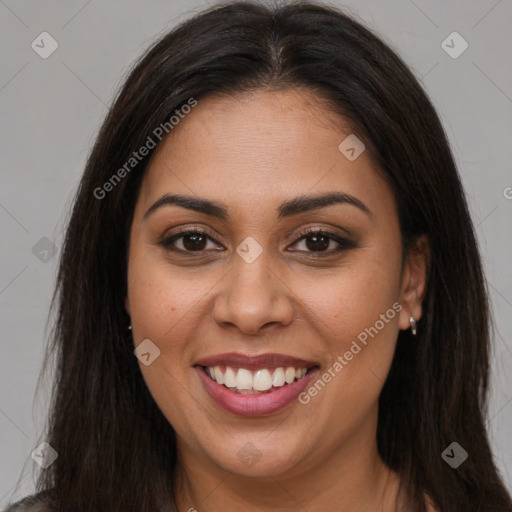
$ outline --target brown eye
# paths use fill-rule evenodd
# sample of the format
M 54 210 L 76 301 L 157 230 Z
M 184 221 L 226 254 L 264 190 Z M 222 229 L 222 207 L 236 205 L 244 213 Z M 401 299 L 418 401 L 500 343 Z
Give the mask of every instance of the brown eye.
M 170 236 L 161 241 L 159 244 L 168 250 L 177 252 L 188 253 L 194 253 L 192 252 L 201 253 L 213 249 L 218 249 L 219 246 L 215 243 L 215 240 L 206 233 L 201 231 L 187 230 Z
M 312 251 L 322 251 L 327 250 L 329 246 L 330 238 L 321 234 L 313 234 L 306 237 L 305 238 L 307 248 Z
M 293 251 L 309 253 L 316 256 L 329 255 L 340 252 L 344 250 L 350 249 L 355 247 L 354 243 L 348 239 L 334 233 L 318 230 L 310 230 L 300 234 L 300 238 L 293 244 L 296 248 Z
M 196 233 L 192 233 L 194 234 L 190 234 L 182 236 L 183 241 L 182 242 L 186 250 L 195 251 L 204 249 L 207 241 L 207 237 L 201 235 Z

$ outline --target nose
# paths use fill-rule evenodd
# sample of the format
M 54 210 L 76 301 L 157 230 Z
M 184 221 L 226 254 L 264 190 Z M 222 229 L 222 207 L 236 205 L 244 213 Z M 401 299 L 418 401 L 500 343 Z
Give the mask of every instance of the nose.
M 225 328 L 234 326 L 241 332 L 248 335 L 255 335 L 265 330 L 290 324 L 293 320 L 294 310 L 291 290 L 279 275 L 269 267 L 269 260 L 262 255 L 251 263 L 247 263 L 236 254 L 233 268 L 227 274 L 222 281 L 222 287 L 216 298 L 213 309 L 213 316 L 217 324 Z

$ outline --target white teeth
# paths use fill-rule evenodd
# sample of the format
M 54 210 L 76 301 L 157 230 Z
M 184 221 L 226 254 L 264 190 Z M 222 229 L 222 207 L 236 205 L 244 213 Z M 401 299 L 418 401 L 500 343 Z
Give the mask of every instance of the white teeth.
M 235 373 L 231 367 L 226 367 L 226 371 L 224 375 L 224 384 L 226 387 L 235 388 L 237 385 L 237 381 Z
M 273 369 L 262 368 L 254 372 L 244 368 L 234 369 L 228 366 L 225 367 L 225 372 L 222 371 L 220 366 L 206 367 L 207 374 L 218 383 L 222 384 L 233 391 L 243 394 L 250 394 L 270 391 L 272 387 L 277 388 L 289 384 L 304 377 L 307 372 L 307 368 L 280 367 Z
M 253 378 L 251 373 L 248 369 L 240 368 L 237 375 L 236 380 L 236 387 L 240 390 L 251 390 L 253 387 Z
M 215 366 L 214 369 L 214 377 L 216 381 L 220 384 L 224 384 L 224 376 L 219 366 Z
M 274 371 L 273 375 L 273 379 L 272 382 L 273 386 L 278 387 L 283 386 L 285 382 L 285 376 L 284 369 L 282 368 L 278 368 Z
M 268 369 L 261 370 L 257 370 L 253 378 L 253 389 L 257 391 L 265 391 L 271 388 L 273 384 L 272 377 Z
M 285 381 L 289 384 L 293 382 L 294 381 L 296 372 L 295 373 L 295 368 L 291 367 L 287 367 L 286 369 L 285 376 Z

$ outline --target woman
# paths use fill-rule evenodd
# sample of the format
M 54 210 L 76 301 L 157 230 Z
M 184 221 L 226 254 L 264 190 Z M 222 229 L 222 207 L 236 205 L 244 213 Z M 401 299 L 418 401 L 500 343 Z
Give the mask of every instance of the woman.
M 377 37 L 340 11 L 311 3 L 268 7 L 247 3 L 229 3 L 200 14 L 163 37 L 133 69 L 103 125 L 77 193 L 63 251 L 57 286 L 58 320 L 49 356 L 58 355 L 58 370 L 46 441 L 59 456 L 40 474 L 37 496 L 9 510 L 93 511 L 220 510 L 431 511 L 512 511 L 512 503 L 494 464 L 484 424 L 488 370 L 489 333 L 487 299 L 479 254 L 461 183 L 441 124 L 428 98 L 403 62 Z

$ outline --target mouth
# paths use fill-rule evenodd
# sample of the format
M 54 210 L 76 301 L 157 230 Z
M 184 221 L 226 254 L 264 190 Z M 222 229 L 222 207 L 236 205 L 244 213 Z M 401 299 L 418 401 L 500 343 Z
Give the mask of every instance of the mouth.
M 307 386 L 319 369 L 319 364 L 302 359 L 276 354 L 267 354 L 251 357 L 239 354 L 224 354 L 203 359 L 197 362 L 194 366 L 209 396 L 223 409 L 238 415 L 248 416 L 265 415 L 277 412 L 290 405 Z
M 213 367 L 209 366 L 200 366 L 201 369 L 215 382 L 236 393 L 245 395 L 256 394 L 267 394 L 298 381 L 302 379 L 311 371 L 319 367 L 318 366 L 304 367 L 297 368 L 293 367 L 263 368 L 252 370 L 223 365 L 221 366 L 217 365 Z

